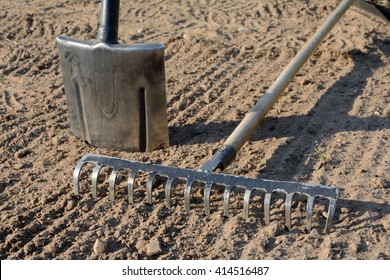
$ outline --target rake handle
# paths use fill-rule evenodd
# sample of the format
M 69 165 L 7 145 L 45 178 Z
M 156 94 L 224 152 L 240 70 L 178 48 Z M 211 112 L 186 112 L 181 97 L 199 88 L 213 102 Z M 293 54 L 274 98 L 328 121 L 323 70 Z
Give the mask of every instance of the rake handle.
M 238 152 L 245 143 L 253 134 L 277 100 L 281 94 L 300 70 L 326 36 L 342 16 L 356 0 L 344 0 L 336 9 L 322 26 L 318 30 L 283 71 L 264 95 L 246 115 L 239 125 L 228 138 L 218 152 L 210 159 L 205 162 L 200 168 L 200 170 L 209 171 L 215 171 L 219 168 L 222 172 L 233 160 Z
M 119 14 L 120 0 L 101 0 L 101 15 L 100 26 L 98 30 L 97 38 L 98 42 L 112 44 L 118 44 L 118 30 Z

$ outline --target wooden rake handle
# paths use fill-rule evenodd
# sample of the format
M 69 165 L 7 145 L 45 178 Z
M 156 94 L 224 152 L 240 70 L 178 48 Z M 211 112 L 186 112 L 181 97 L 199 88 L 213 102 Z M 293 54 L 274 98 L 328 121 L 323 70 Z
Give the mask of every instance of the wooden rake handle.
M 210 159 L 205 162 L 200 168 L 200 170 L 209 171 L 214 171 L 218 169 L 222 171 L 232 162 L 240 149 L 253 134 L 282 93 L 290 83 L 291 81 L 300 70 L 326 36 L 342 16 L 356 0 L 344 0 L 336 9 L 322 26 L 318 30 L 283 71 L 271 86 L 254 106 L 246 115 L 238 126 L 228 138 L 218 152 Z

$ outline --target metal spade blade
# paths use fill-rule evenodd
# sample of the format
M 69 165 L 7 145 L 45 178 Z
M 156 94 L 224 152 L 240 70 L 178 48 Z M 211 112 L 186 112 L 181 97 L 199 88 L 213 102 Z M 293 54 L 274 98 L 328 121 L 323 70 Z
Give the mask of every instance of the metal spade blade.
M 57 41 L 72 132 L 77 136 L 95 146 L 117 150 L 136 151 L 150 151 L 169 146 L 167 116 L 164 55 L 164 43 L 126 44 L 117 44 L 117 37 L 119 6 L 119 0 L 113 1 L 102 1 L 102 11 L 101 24 L 98 34 L 98 42 L 87 42 L 63 36 L 58 36 Z

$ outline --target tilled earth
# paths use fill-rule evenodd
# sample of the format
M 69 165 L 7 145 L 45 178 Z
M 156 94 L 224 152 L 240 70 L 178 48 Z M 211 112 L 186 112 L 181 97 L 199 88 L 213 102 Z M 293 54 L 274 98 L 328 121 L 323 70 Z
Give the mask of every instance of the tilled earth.
M 63 1 L 3 0 L 0 13 L 0 259 L 390 259 L 390 241 L 390 29 L 381 22 L 366 17 L 353 8 L 347 12 L 284 93 L 251 139 L 238 154 L 227 173 L 242 176 L 337 186 L 341 190 L 334 225 L 330 234 L 324 235 L 323 230 L 327 201 L 317 201 L 313 217 L 314 230 L 305 232 L 305 200 L 297 195 L 293 210 L 293 228 L 289 231 L 284 227 L 283 212 L 284 196 L 272 199 L 272 224 L 266 227 L 263 222 L 262 196 L 251 196 L 250 219 L 243 219 L 243 194 L 237 191 L 232 196 L 230 217 L 222 217 L 222 190 L 213 190 L 211 216 L 203 216 L 202 191 L 196 188 L 192 194 L 191 211 L 186 214 L 181 184 L 174 189 L 172 210 L 164 206 L 163 185 L 154 189 L 154 202 L 152 206 L 145 203 L 144 178 L 140 178 L 135 204 L 129 204 L 125 192 L 119 188 L 116 201 L 110 203 L 107 192 L 109 169 L 99 179 L 99 199 L 94 201 L 91 194 L 90 169 L 83 169 L 80 196 L 73 195 L 72 173 L 76 162 L 88 152 L 165 165 L 196 169 L 217 150 L 245 115 L 337 5 L 338 1 L 241 0 L 231 1 L 122 1 L 119 33 L 121 42 L 165 42 L 165 51 L 170 148 L 149 153 L 117 152 L 90 146 L 71 134 L 55 37 L 61 34 L 94 42 L 100 13 L 100 1 L 86 0 Z

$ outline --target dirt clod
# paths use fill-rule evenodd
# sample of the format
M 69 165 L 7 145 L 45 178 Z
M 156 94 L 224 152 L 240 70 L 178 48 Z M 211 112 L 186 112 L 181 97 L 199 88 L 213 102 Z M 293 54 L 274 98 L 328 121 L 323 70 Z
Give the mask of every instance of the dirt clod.
M 93 246 L 93 251 L 97 254 L 101 254 L 106 252 L 107 248 L 107 242 L 99 238 L 97 238 Z
M 284 229 L 284 228 L 281 224 L 277 222 L 273 222 L 268 226 L 265 227 L 265 232 L 271 237 L 275 237 L 281 234 L 281 233 Z
M 386 180 L 385 178 L 379 177 L 381 178 L 376 178 L 373 183 L 376 188 L 383 189 L 389 189 L 390 187 L 390 180 Z
M 342 207 L 341 206 L 340 211 L 342 214 L 347 214 L 351 212 L 351 209 L 346 207 Z
M 146 252 L 148 256 L 153 256 L 158 255 L 162 253 L 162 250 L 160 242 L 158 238 L 152 238 L 149 243 L 148 243 L 146 248 Z
M 70 211 L 71 210 L 77 206 L 77 202 L 74 200 L 70 200 L 67 202 L 66 209 L 66 210 Z

